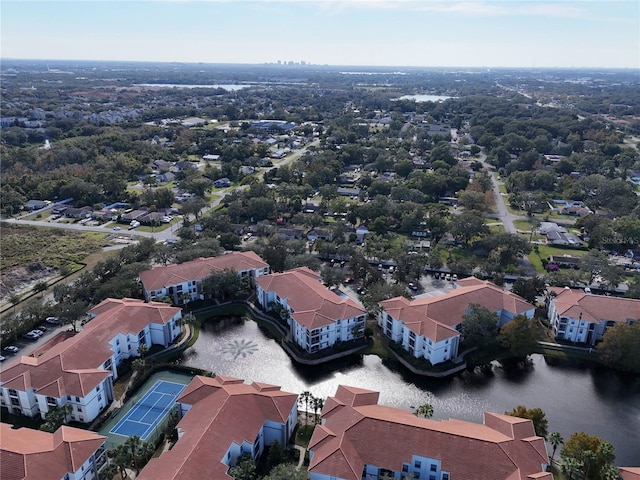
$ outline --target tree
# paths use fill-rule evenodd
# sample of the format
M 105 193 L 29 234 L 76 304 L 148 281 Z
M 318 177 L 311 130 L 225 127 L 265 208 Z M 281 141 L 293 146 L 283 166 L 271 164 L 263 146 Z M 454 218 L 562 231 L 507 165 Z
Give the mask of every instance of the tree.
M 132 365 L 131 365 L 133 370 L 137 372 L 139 372 L 143 371 L 146 367 L 146 365 L 147 365 L 145 360 L 141 358 L 136 358 L 138 359 L 133 360 Z
M 536 276 L 529 279 L 520 278 L 515 281 L 512 288 L 512 292 L 522 297 L 530 303 L 535 304 L 537 300 L 537 297 L 543 294 L 545 290 L 545 285 L 544 278 Z
M 182 203 L 181 212 L 185 217 L 185 221 L 190 214 L 193 214 L 198 221 L 200 214 L 201 210 L 207 206 L 207 202 L 203 199 L 199 197 L 196 197 Z
M 503 326 L 500 330 L 500 338 L 503 346 L 509 349 L 510 354 L 516 357 L 525 357 L 534 352 L 537 346 L 538 333 L 535 320 L 531 319 L 524 315 L 517 315 L 514 319 Z
M 141 439 L 138 435 L 129 437 L 123 445 L 126 453 L 125 456 L 128 462 L 128 466 L 134 469 L 137 475 L 144 465 L 149 461 L 155 450 L 153 444 L 141 440 Z
M 539 408 L 528 409 L 523 405 L 519 405 L 511 411 L 504 414 L 508 415 L 531 420 L 533 423 L 535 433 L 546 440 L 548 433 L 548 422 L 545 414 L 543 410 Z
M 304 469 L 298 469 L 296 465 L 289 463 L 281 463 L 275 467 L 270 471 L 269 475 L 263 478 L 263 480 L 309 480 L 309 473 Z
M 149 350 L 149 347 L 144 343 L 140 343 L 140 344 L 138 347 L 138 353 L 141 359 L 144 359 Z
M 309 424 L 308 423 L 308 419 L 309 405 L 313 399 L 313 395 L 308 391 L 304 391 L 299 395 L 298 402 L 302 405 L 304 402 L 305 406 L 305 425 Z
M 238 460 L 235 465 L 229 471 L 229 475 L 235 480 L 256 480 L 257 476 L 255 463 L 252 457 L 247 454 L 243 454 Z
M 110 462 L 102 468 L 99 473 L 99 480 L 112 480 L 116 475 L 120 473 L 118 466 L 114 463 Z
M 487 209 L 486 201 L 484 193 L 469 190 L 465 190 L 459 194 L 458 199 L 459 205 L 469 210 L 477 210 L 483 212 L 485 212 Z
M 612 367 L 631 372 L 640 373 L 640 355 L 637 354 L 637 349 L 640 344 L 640 317 L 634 324 L 630 325 L 620 322 L 609 328 L 605 331 L 602 341 L 598 346 L 598 351 L 602 360 Z
M 267 457 L 267 463 L 269 468 L 272 468 L 282 463 L 286 460 L 286 454 L 279 442 L 276 440 L 269 446 L 269 451 Z
M 559 446 L 564 444 L 564 440 L 562 436 L 559 432 L 552 432 L 549 437 L 549 440 L 553 448 L 552 453 L 551 459 L 551 463 L 553 463 L 554 457 Z
M 321 270 L 321 277 L 324 284 L 329 288 L 336 287 L 343 283 L 345 279 L 344 273 L 341 269 L 335 268 L 328 266 L 324 266 Z
M 312 404 L 314 412 L 314 423 L 317 424 L 319 420 L 319 417 L 318 412 L 321 412 L 323 407 L 324 407 L 324 400 L 321 398 L 317 397 L 313 397 L 312 402 Z
M 570 464 L 578 464 L 578 470 L 586 480 L 596 480 L 601 478 L 601 472 L 608 470 L 609 466 L 614 464 L 615 458 L 615 450 L 611 444 L 596 436 L 590 435 L 584 432 L 577 432 L 572 434 L 565 444 L 561 452 L 561 456 L 565 465 Z
M 9 296 L 9 300 L 12 305 L 13 309 L 14 313 L 15 312 L 15 308 L 21 301 L 21 296 L 17 294 L 12 294 Z
M 477 304 L 471 303 L 467 313 L 463 316 L 462 331 L 462 343 L 467 347 L 478 347 L 491 342 L 497 338 L 498 330 L 498 319 L 497 315 L 481 305 Z
M 458 215 L 453 216 L 449 224 L 449 231 L 456 240 L 463 241 L 467 246 L 474 237 L 489 233 L 489 230 L 481 214 L 475 211 L 465 211 Z
M 35 294 L 40 293 L 43 295 L 43 291 L 44 293 L 48 288 L 48 282 L 46 281 L 39 281 L 33 286 L 33 290 Z
M 41 424 L 40 430 L 52 433 L 54 432 L 61 426 L 67 422 L 67 418 L 73 412 L 73 408 L 71 404 L 66 404 L 51 408 L 45 415 L 45 423 Z
M 203 280 L 202 285 L 202 291 L 207 299 L 215 299 L 224 302 L 231 299 L 242 298 L 248 294 L 248 287 L 243 278 L 239 276 L 235 270 L 231 269 L 226 269 L 220 272 L 214 272 Z
M 414 410 L 414 415 L 418 417 L 422 417 L 427 419 L 431 419 L 433 416 L 434 410 L 431 404 L 430 403 L 426 403 L 421 405 Z

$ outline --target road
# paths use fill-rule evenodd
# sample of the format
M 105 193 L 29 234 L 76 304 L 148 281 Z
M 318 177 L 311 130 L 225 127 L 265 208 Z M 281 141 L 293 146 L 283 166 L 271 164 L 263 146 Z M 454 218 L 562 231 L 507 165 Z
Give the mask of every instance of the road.
M 40 227 L 58 228 L 70 230 L 109 233 L 124 239 L 132 237 L 140 237 L 153 238 L 158 242 L 162 242 L 174 238 L 174 232 L 177 227 L 177 224 L 172 225 L 168 228 L 154 232 L 146 232 L 135 229 L 131 230 L 124 229 L 116 232 L 110 229 L 110 227 L 81 225 L 76 223 L 63 223 L 33 220 L 25 220 L 27 216 L 33 215 L 34 212 L 30 212 L 20 217 L 1 220 L 2 222 L 25 225 L 30 225 Z M 321 140 L 317 139 L 300 149 L 293 152 L 289 155 L 279 161 L 275 162 L 273 166 L 264 170 L 267 171 L 289 164 L 306 154 L 309 148 L 319 145 Z M 220 189 L 216 189 L 215 193 L 218 197 L 202 210 L 202 214 L 216 208 L 222 201 L 226 195 L 236 190 L 243 190 L 249 187 L 246 185 L 235 187 L 229 187 Z M 52 207 L 48 207 L 40 211 L 48 210 Z
M 499 188 L 500 184 L 495 175 L 493 175 L 494 167 L 486 163 L 486 156 L 483 152 L 479 154 L 478 159 L 486 170 L 490 173 L 491 177 L 493 193 L 497 210 L 497 214 L 488 216 L 495 217 L 501 221 L 507 233 L 518 234 L 518 231 L 514 223 L 515 220 L 527 220 L 527 217 L 513 214 L 508 210 L 504 197 Z M 530 276 L 538 275 L 526 256 L 517 260 L 518 265 L 524 274 Z
M 493 173 L 494 167 L 486 163 L 486 155 L 482 153 L 478 155 L 478 159 L 483 166 L 491 175 L 492 187 L 494 197 L 497 210 L 496 217 L 502 222 L 506 232 L 516 234 L 517 230 L 514 224 L 514 220 L 525 219 L 527 218 L 525 217 L 513 214 L 508 210 L 503 196 L 500 191 L 499 186 L 500 184 Z

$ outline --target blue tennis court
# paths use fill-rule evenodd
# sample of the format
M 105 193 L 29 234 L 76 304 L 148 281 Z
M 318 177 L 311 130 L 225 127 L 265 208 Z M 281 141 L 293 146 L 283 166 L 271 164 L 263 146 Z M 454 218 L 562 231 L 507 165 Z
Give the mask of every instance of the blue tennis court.
M 161 380 L 159 380 L 136 403 L 126 415 L 111 429 L 109 433 L 125 436 L 138 436 L 145 441 L 155 428 L 169 412 L 175 403 L 175 400 L 186 387 L 185 385 Z

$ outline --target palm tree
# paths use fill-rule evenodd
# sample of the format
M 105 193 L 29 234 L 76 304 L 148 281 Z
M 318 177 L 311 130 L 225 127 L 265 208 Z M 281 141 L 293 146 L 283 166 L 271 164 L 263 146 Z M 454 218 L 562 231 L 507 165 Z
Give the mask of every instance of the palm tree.
M 415 409 L 414 414 L 418 417 L 422 417 L 427 419 L 431 419 L 433 415 L 434 411 L 432 405 L 428 403 L 425 403 Z
M 564 444 L 564 440 L 562 436 L 559 432 L 552 432 L 549 438 L 549 440 L 553 448 L 552 453 L 551 460 L 552 465 L 553 463 L 555 454 L 559 446 Z
M 582 462 L 572 457 L 564 459 L 563 469 L 564 473 L 568 474 L 568 479 L 571 480 L 573 479 L 573 474 L 580 472 L 583 466 Z
M 314 411 L 314 421 L 316 425 L 318 422 L 318 412 L 321 411 L 324 405 L 324 400 L 321 398 L 313 397 L 312 399 L 312 403 Z
M 305 405 L 305 425 L 309 424 L 308 423 L 308 417 L 307 413 L 309 410 L 309 404 L 312 400 L 313 397 L 310 391 L 305 391 L 300 394 L 299 398 L 299 402 L 300 404 L 304 403 Z

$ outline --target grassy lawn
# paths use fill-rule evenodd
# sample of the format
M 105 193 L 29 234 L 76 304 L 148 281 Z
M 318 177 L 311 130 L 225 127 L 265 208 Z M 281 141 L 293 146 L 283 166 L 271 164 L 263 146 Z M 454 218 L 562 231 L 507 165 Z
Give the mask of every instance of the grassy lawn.
M 519 230 L 524 230 L 528 231 L 530 230 L 532 226 L 532 222 L 528 220 L 514 220 L 514 226 Z
M 546 273 L 542 265 L 542 259 L 548 259 L 549 256 L 554 255 L 562 255 L 581 256 L 587 254 L 586 250 L 573 249 L 553 247 L 546 245 L 538 245 L 538 254 L 534 251 L 531 252 L 528 257 L 530 262 L 539 273 Z
M 495 225 L 489 225 L 489 230 L 492 232 L 505 232 L 505 229 L 503 224 L 497 224 Z

